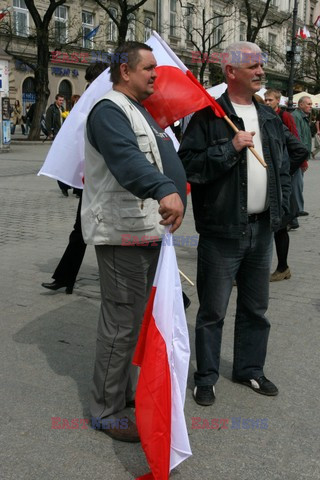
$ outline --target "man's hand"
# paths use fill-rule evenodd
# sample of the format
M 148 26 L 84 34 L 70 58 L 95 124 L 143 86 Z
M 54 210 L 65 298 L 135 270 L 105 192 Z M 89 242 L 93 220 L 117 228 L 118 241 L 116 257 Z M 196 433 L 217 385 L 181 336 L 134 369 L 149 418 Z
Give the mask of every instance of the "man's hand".
M 306 161 L 302 163 L 304 164 L 300 167 L 303 173 L 305 173 L 308 169 L 308 162 Z
M 255 132 L 251 132 L 239 131 L 234 137 L 232 140 L 233 145 L 236 151 L 239 152 L 244 148 L 247 147 L 254 147 L 253 143 L 252 138 L 255 134 Z
M 170 232 L 173 233 L 179 228 L 182 222 L 184 210 L 184 206 L 178 193 L 173 193 L 162 198 L 159 203 L 160 205 L 159 210 L 158 210 L 163 220 L 159 223 L 164 226 L 168 225 L 172 225 Z

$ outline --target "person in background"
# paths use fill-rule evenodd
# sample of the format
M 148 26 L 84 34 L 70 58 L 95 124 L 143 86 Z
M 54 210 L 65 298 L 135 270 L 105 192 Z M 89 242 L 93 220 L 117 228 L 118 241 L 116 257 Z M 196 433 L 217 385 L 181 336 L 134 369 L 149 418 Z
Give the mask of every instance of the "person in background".
M 28 105 L 26 113 L 26 129 L 27 129 L 29 133 L 29 131 L 31 127 L 33 119 L 35 108 L 36 103 L 31 104 L 30 106 L 30 104 Z
M 298 102 L 298 107 L 292 114 L 295 121 L 300 140 L 306 147 L 309 153 L 308 159 L 310 158 L 312 147 L 312 138 L 309 121 L 309 117 L 312 109 L 312 102 L 311 98 L 307 96 L 302 96 Z M 308 164 L 303 164 L 294 174 L 292 178 L 292 188 L 294 191 L 298 207 L 298 216 L 306 216 L 310 214 L 304 210 L 304 198 L 303 194 L 304 180 L 304 174 L 308 168 Z M 291 229 L 295 229 L 299 228 L 299 224 L 296 218 L 287 226 Z
M 290 199 L 290 213 L 282 219 L 282 223 L 281 227 L 274 235 L 278 263 L 275 271 L 271 274 L 270 279 L 271 282 L 284 280 L 291 278 L 291 272 L 288 265 L 289 237 L 287 227 L 290 221 L 292 222 L 298 213 L 297 203 L 292 189 Z M 283 123 L 296 138 L 300 140 L 293 116 L 289 112 L 283 111 L 282 112 L 279 106 L 281 97 L 281 91 L 274 89 L 268 89 L 265 93 L 265 103 L 273 109 L 280 117 Z M 303 149 L 298 162 L 291 154 L 290 159 L 290 175 L 292 176 L 301 165 L 305 162 L 304 158 L 308 158 L 308 152 L 306 149 L 303 157 Z M 299 149 L 303 148 L 302 143 Z
M 312 152 L 312 159 L 315 159 L 316 157 L 316 156 L 320 150 L 320 112 L 319 112 L 316 117 L 315 126 L 316 124 L 316 131 L 314 139 L 315 145 L 315 147 L 313 151 Z
M 11 134 L 14 134 L 17 125 L 20 125 L 22 134 L 25 135 L 25 128 L 24 124 L 22 120 L 22 108 L 20 104 L 19 100 L 15 100 L 12 113 L 12 121 L 13 125 L 11 130 Z
M 49 132 L 49 139 L 53 141 L 62 126 L 63 120 L 62 114 L 65 110 L 63 106 L 64 100 L 64 96 L 61 94 L 57 94 L 55 97 L 55 102 L 49 106 L 46 112 L 46 119 L 45 119 L 48 132 Z M 57 182 L 62 194 L 66 197 L 68 197 L 68 191 L 71 187 L 63 182 L 58 180 Z
M 78 193 L 79 199 L 75 222 L 72 231 L 70 235 L 68 244 L 61 259 L 52 276 L 53 280 L 52 282 L 42 283 L 42 287 L 55 291 L 65 287 L 65 294 L 72 294 L 75 282 L 78 274 L 85 254 L 86 248 L 82 235 L 80 214 L 82 201 L 82 189 L 76 189 Z M 109 66 L 105 63 L 99 62 L 87 66 L 85 78 L 90 84 Z M 79 95 L 75 95 L 76 101 L 80 98 Z

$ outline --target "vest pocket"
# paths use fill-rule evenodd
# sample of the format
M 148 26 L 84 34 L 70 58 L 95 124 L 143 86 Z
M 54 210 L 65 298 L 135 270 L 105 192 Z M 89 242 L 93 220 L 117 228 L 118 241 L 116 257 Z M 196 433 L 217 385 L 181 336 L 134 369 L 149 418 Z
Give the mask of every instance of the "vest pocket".
M 122 194 L 118 193 L 112 197 L 112 222 L 116 230 L 129 232 L 148 230 L 152 229 L 155 227 L 157 220 L 157 216 L 156 214 L 158 205 L 156 201 L 151 199 L 147 199 L 143 200 L 128 193 L 124 193 Z

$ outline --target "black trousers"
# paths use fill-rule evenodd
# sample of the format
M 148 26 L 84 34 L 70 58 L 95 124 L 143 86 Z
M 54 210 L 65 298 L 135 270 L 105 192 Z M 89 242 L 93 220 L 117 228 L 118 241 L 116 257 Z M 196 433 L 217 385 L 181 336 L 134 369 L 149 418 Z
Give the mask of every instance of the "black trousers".
M 82 194 L 79 200 L 79 202 L 74 226 L 69 238 L 69 242 L 65 251 L 52 277 L 57 281 L 69 286 L 73 286 L 82 263 L 86 248 L 86 244 L 84 242 L 81 229 L 81 218 L 80 216 L 82 200 Z

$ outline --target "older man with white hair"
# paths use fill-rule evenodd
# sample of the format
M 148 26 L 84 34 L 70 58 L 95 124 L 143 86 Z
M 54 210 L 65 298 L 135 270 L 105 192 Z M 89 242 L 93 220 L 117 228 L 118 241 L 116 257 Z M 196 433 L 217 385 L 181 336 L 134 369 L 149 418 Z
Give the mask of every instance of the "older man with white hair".
M 309 118 L 312 108 L 312 99 L 308 96 L 302 96 L 298 102 L 298 107 L 292 114 L 295 120 L 300 139 L 307 149 L 309 153 L 309 159 L 312 149 L 312 136 L 309 122 Z M 303 165 L 292 177 L 292 188 L 294 191 L 298 206 L 299 216 L 305 216 L 309 214 L 304 209 L 304 198 L 303 194 L 304 180 L 304 173 L 308 167 L 307 165 Z M 298 228 L 299 225 L 296 219 L 295 221 L 291 223 L 291 228 Z
M 240 131 L 236 134 L 224 119 L 216 117 L 210 107 L 194 114 L 183 138 L 180 153 L 192 191 L 192 199 L 196 228 L 199 234 L 197 287 L 200 305 L 196 321 L 196 349 L 197 365 L 194 396 L 196 402 L 201 405 L 211 405 L 215 399 L 215 385 L 219 376 L 220 352 L 224 320 L 233 284 L 236 279 L 238 291 L 234 343 L 233 380 L 248 386 L 258 393 L 271 396 L 278 395 L 278 388 L 265 377 L 264 370 L 270 325 L 265 313 L 268 307 L 269 293 L 269 281 L 273 234 L 280 226 L 283 213 L 288 212 L 290 188 L 288 164 L 283 168 L 287 158 L 285 133 L 280 118 L 268 107 L 255 101 L 254 95 L 262 87 L 264 55 L 258 46 L 249 42 L 239 42 L 229 46 L 222 56 L 222 68 L 229 88 L 217 101 Z M 248 147 L 254 147 L 267 164 L 267 169 L 257 160 Z

